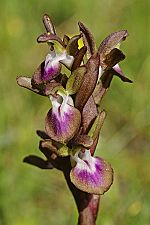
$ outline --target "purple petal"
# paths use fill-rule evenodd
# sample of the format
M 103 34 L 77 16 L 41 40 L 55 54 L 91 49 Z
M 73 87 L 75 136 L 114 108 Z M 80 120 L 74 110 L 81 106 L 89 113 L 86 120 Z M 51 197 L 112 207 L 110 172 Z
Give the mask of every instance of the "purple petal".
M 110 187 L 113 181 L 113 171 L 109 163 L 104 160 L 103 159 L 98 157 L 94 157 L 90 156 L 90 160 L 80 159 L 78 158 L 76 166 L 71 170 L 70 174 L 71 182 L 79 189 L 86 192 L 93 194 L 104 194 Z
M 79 111 L 75 108 L 67 103 L 63 104 L 65 103 L 60 104 L 57 102 L 48 113 L 46 119 L 45 123 L 46 122 L 45 126 L 47 134 L 54 140 L 59 142 L 61 143 L 65 143 L 72 139 L 73 137 L 77 132 L 79 128 L 81 121 L 81 116 Z

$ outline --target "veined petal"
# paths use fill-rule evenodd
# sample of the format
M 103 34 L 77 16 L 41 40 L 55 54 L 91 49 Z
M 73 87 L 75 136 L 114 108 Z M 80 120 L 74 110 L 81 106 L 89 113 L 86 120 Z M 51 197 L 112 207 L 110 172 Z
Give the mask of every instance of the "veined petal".
M 79 189 L 86 192 L 93 194 L 104 194 L 110 187 L 113 181 L 113 171 L 109 163 L 102 159 L 103 158 L 96 157 L 92 157 L 90 151 L 91 150 L 86 150 L 84 154 L 83 152 L 82 159 L 77 156 L 73 156 L 73 158 L 76 162 L 76 163 L 75 167 L 71 169 L 70 176 L 71 182 Z
M 52 139 L 58 142 L 63 143 L 67 143 L 70 139 L 74 138 L 73 137 L 77 132 L 79 128 L 81 121 L 81 117 L 80 113 L 76 108 L 69 104 L 67 103 L 71 103 L 70 97 L 66 96 L 63 96 L 63 98 L 62 103 L 59 103 L 58 99 L 51 97 L 52 105 L 52 109 L 48 112 L 45 123 L 45 128 L 47 133 L 50 137 Z

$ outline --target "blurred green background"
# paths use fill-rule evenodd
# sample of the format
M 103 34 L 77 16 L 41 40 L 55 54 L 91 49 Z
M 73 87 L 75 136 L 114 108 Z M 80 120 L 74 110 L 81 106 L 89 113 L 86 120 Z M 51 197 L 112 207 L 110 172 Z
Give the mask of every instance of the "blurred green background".
M 17 75 L 32 75 L 34 70 L 44 58 L 48 51 L 47 45 L 37 45 L 36 40 L 37 36 L 43 32 L 44 28 L 41 19 L 44 13 L 48 13 L 56 24 L 57 32 L 61 35 L 65 33 L 71 35 L 78 33 L 77 23 L 79 20 L 85 23 L 93 33 L 98 45 L 109 33 L 122 29 L 127 29 L 130 35 L 121 47 L 127 57 L 121 64 L 123 70 L 129 78 L 134 79 L 134 84 L 122 83 L 118 78 L 114 78 L 110 89 L 103 101 L 103 106 L 108 113 L 101 136 L 101 140 L 97 149 L 97 154 L 108 160 L 113 166 L 115 173 L 114 183 L 109 192 L 102 197 L 101 206 L 101 212 L 98 217 L 97 225 L 148 225 L 150 221 L 150 168 L 149 164 L 150 154 L 149 148 L 150 140 L 150 107 L 149 103 L 150 95 L 150 43 L 150 18 L 149 14 L 150 2 L 145 0 L 106 0 L 84 0 L 80 1 L 70 0 L 48 0 L 38 1 L 0 0 L 0 103 L 1 107 L 0 114 L 0 225 L 74 225 L 77 221 L 77 211 L 71 195 L 60 172 L 55 170 L 51 171 L 43 171 L 37 168 L 22 163 L 22 159 L 27 155 L 32 153 L 40 155 L 38 148 L 38 138 L 35 133 L 35 129 L 44 129 L 44 119 L 50 104 L 47 98 L 41 97 L 17 86 L 15 79 Z

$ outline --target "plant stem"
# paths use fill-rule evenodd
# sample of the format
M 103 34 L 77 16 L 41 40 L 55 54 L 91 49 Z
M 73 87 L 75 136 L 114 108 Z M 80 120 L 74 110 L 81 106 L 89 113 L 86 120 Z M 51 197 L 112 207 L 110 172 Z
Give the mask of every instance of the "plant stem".
M 78 225 L 94 225 L 96 224 L 96 220 L 99 207 L 100 197 L 99 195 L 90 194 L 82 191 L 76 188 L 70 180 L 69 171 L 68 173 L 69 168 L 67 171 L 65 169 L 64 174 L 65 178 L 67 182 L 69 188 L 74 197 L 77 207 L 79 215 L 78 220 Z

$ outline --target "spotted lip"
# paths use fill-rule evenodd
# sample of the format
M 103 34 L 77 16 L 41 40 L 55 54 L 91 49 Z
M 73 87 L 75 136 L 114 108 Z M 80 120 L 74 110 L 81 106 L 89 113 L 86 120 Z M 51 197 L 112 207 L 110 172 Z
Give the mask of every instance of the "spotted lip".
M 58 62 L 54 65 L 50 65 L 52 66 L 48 67 L 48 62 L 46 66 L 45 64 L 44 70 L 44 74 L 43 77 L 42 77 L 44 81 L 51 80 L 52 79 L 60 73 L 61 67 L 60 63 Z

